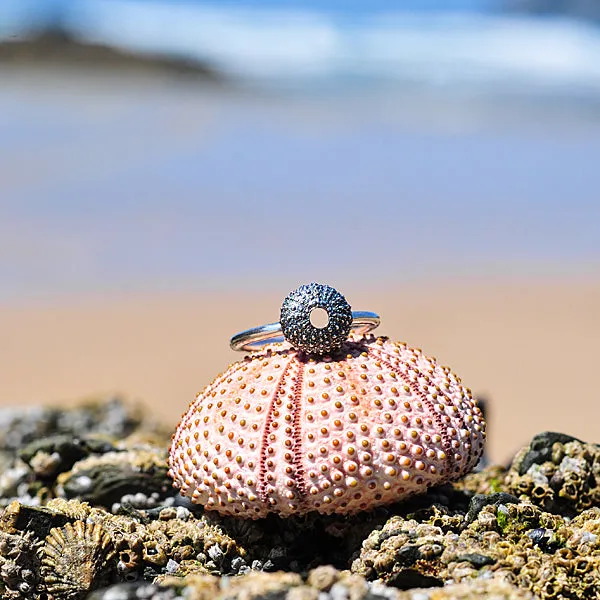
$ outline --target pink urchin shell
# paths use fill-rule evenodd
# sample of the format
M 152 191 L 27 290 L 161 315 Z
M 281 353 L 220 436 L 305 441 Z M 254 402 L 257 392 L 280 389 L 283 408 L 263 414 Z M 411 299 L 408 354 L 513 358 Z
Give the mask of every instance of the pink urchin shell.
M 311 512 L 350 514 L 394 502 L 425 491 L 430 486 L 457 479 L 475 466 L 484 450 L 485 422 L 469 391 L 451 371 L 415 348 L 371 336 L 351 336 L 340 351 L 330 356 L 310 357 L 283 344 L 272 344 L 234 364 L 203 391 L 185 413 L 173 437 L 169 457 L 170 475 L 183 494 L 212 511 L 247 518 L 261 518 L 272 512 L 284 517 Z

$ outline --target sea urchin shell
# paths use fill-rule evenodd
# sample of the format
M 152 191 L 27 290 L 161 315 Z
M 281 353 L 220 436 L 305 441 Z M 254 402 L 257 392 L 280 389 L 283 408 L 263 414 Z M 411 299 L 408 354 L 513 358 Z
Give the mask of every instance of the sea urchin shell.
M 271 344 L 233 365 L 195 398 L 174 434 L 170 451 L 170 475 L 183 494 L 212 511 L 248 518 L 261 518 L 272 512 L 285 516 L 310 512 L 352 514 L 423 492 L 430 486 L 456 479 L 472 469 L 483 452 L 485 422 L 470 393 L 448 367 L 443 367 L 420 351 L 381 337 L 352 335 L 340 350 L 329 356 L 308 356 L 283 344 Z

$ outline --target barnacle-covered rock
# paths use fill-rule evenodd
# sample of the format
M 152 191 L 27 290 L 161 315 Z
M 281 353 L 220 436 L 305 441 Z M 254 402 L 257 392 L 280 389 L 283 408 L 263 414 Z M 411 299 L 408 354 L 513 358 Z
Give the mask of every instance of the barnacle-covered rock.
M 36 590 L 38 582 L 39 561 L 36 552 L 36 538 L 32 532 L 20 532 L 16 534 L 10 534 L 0 530 L 0 597 L 4 600 L 15 600 L 37 598 Z
M 153 443 L 155 447 L 162 448 L 168 443 L 168 434 L 143 411 L 135 407 L 130 407 L 118 399 L 92 401 L 69 409 L 55 408 L 20 408 L 0 409 L 0 509 L 14 500 L 31 505 L 42 505 L 56 495 L 56 477 L 72 468 L 75 463 L 88 457 L 112 451 L 125 451 Z M 134 490 L 134 494 L 143 493 L 143 490 Z M 148 492 L 147 497 L 152 497 L 153 492 Z
M 229 599 L 234 600 L 240 597 L 242 594 L 249 599 L 254 598 L 283 595 L 286 591 L 303 584 L 301 576 L 295 573 L 289 573 L 279 572 L 277 573 L 251 573 L 242 577 L 229 579 L 227 587 L 221 590 L 219 595 L 222 600 Z M 205 585 L 204 578 L 197 578 L 195 586 L 200 588 Z
M 236 557 L 245 555 L 245 550 L 216 526 L 210 525 L 201 519 L 193 519 L 185 520 L 178 518 L 176 510 L 166 509 L 159 514 L 159 518 L 143 523 L 125 515 L 114 515 L 100 509 L 92 509 L 89 514 L 88 519 L 101 524 L 109 533 L 119 555 L 119 563 L 122 573 L 140 572 L 149 567 L 157 576 L 170 560 L 177 562 L 197 558 L 207 571 L 215 571 L 220 574 L 228 572 L 231 561 Z
M 446 539 L 441 527 L 425 523 L 420 523 L 413 519 L 405 519 L 399 516 L 393 516 L 381 530 L 374 531 L 365 541 L 360 556 L 352 565 L 352 571 L 371 579 L 380 579 L 387 583 L 403 588 L 442 585 L 441 572 L 443 566 L 439 559 L 446 546 Z
M 0 531 L 17 535 L 23 532 L 33 533 L 37 539 L 41 539 L 45 538 L 53 527 L 61 527 L 66 524 L 69 519 L 65 514 L 43 507 L 25 505 L 14 501 L 0 513 Z
M 46 591 L 54 597 L 66 600 L 77 600 L 85 597 L 90 590 L 101 587 L 108 583 L 115 572 L 115 551 L 110 537 L 99 524 L 76 521 L 72 524 L 68 522 L 63 528 L 52 528 L 41 550 L 41 573 Z
M 232 560 L 245 556 L 246 550 L 222 530 L 218 525 L 209 523 L 203 518 L 192 517 L 188 510 L 182 507 L 162 509 L 151 519 L 142 512 L 131 514 L 113 514 L 101 508 L 75 500 L 53 499 L 44 507 L 29 507 L 15 502 L 0 516 L 0 530 L 16 533 L 28 530 L 39 540 L 46 538 L 50 533 L 64 530 L 72 534 L 70 527 L 80 527 L 79 523 L 90 523 L 99 526 L 108 537 L 115 552 L 115 568 L 120 580 L 129 581 L 143 577 L 148 569 L 152 578 L 165 570 L 169 561 L 179 562 L 195 559 L 206 572 L 230 573 Z
M 487 580 L 483 579 L 476 579 L 460 584 L 453 584 L 447 585 L 442 588 L 412 589 L 398 594 L 397 600 L 479 600 L 486 598 L 497 600 L 537 600 L 533 593 L 518 587 L 505 581 L 494 579 Z
M 368 582 L 360 576 L 337 570 L 332 567 L 321 567 L 310 572 L 304 580 L 299 574 L 282 572 L 270 573 L 254 573 L 234 578 L 218 578 L 211 576 L 191 575 L 183 578 L 166 577 L 156 586 L 115 586 L 93 593 L 88 600 L 111 600 L 115 598 L 122 600 L 170 600 L 175 597 L 183 597 L 189 600 L 258 600 L 274 599 L 281 600 L 477 600 L 481 598 L 493 598 L 497 600 L 535 600 L 533 594 L 502 580 L 471 580 L 462 584 L 451 584 L 438 588 L 421 588 L 403 592 L 385 585 L 380 582 Z M 168 596 L 169 591 L 175 595 Z
M 125 495 L 139 493 L 150 495 L 156 493 L 163 496 L 170 493 L 171 483 L 167 475 L 166 456 L 165 450 L 151 446 L 145 446 L 124 451 L 109 452 L 99 456 L 91 456 L 77 462 L 71 470 L 58 476 L 57 481 L 57 492 L 59 496 L 70 498 L 76 497 L 88 502 L 107 507 L 121 500 Z
M 117 405 L 61 411 L 14 411 L 22 416 L 3 429 L 0 410 L 0 508 L 0 560 L 0 598 L 8 600 L 56 600 L 86 597 L 86 585 L 109 585 L 92 593 L 88 600 L 173 600 L 183 594 L 187 600 L 221 600 L 234 597 L 265 598 L 266 594 L 286 600 L 337 600 L 341 598 L 416 600 L 472 599 L 489 596 L 501 599 L 591 598 L 600 596 L 600 503 L 598 499 L 600 448 L 561 434 L 542 434 L 516 456 L 511 467 L 492 466 L 403 502 L 352 516 L 311 513 L 282 520 L 274 515 L 262 520 L 241 519 L 181 503 L 165 474 L 166 436 L 162 441 L 142 424 L 139 433 L 135 428 L 141 417 L 126 416 Z M 97 559 L 97 575 L 86 580 L 85 569 L 74 565 L 94 563 L 93 551 L 104 544 L 104 559 Z M 112 437 L 98 435 L 101 425 L 88 428 L 98 433 L 88 435 L 82 425 L 98 417 Z
M 249 600 L 265 598 L 271 598 L 317 600 L 319 596 L 319 590 L 306 583 L 299 574 L 282 572 L 268 573 L 253 572 L 243 576 L 234 578 L 218 578 L 211 576 L 192 575 L 184 578 L 166 577 L 160 582 L 161 586 L 172 588 L 195 600 L 234 600 L 241 598 Z M 346 573 L 345 579 L 358 579 L 364 593 L 368 588 L 368 583 L 361 578 L 356 578 Z M 347 593 L 343 595 L 339 594 L 340 598 L 355 598 L 359 600 L 365 595 L 359 595 L 355 593 L 351 596 Z M 327 594 L 322 591 L 321 596 L 322 600 L 327 600 Z M 336 579 L 340 579 L 340 574 L 336 570 Z M 343 591 L 339 585 L 339 592 Z
M 44 507 L 56 515 L 61 515 L 71 521 L 78 520 L 86 520 L 92 510 L 92 506 L 89 504 L 76 499 L 68 500 L 61 498 L 56 498 L 49 500 Z
M 528 498 L 533 503 L 548 511 L 568 515 L 574 515 L 592 506 L 600 506 L 600 446 L 583 442 L 567 435 L 550 432 L 545 432 L 534 437 L 530 444 L 519 452 L 514 459 L 507 473 L 504 484 L 506 491 Z
M 396 587 L 411 588 L 420 585 L 440 585 L 444 582 L 466 583 L 477 578 L 494 579 L 516 585 L 543 599 L 559 597 L 592 598 L 600 594 L 600 509 L 589 509 L 571 520 L 544 511 L 529 502 L 500 502 L 501 494 L 494 494 L 488 503 L 481 502 L 469 520 L 464 514 L 437 508 L 429 514 L 391 517 L 381 529 L 371 533 L 364 543 L 359 557 L 352 563 L 352 571 L 371 579 L 377 579 Z

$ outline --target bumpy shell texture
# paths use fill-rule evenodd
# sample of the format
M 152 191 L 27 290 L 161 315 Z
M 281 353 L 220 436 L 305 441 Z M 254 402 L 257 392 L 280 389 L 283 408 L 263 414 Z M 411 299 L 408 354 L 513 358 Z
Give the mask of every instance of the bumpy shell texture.
M 189 407 L 173 436 L 169 459 L 170 475 L 183 494 L 210 510 L 246 518 L 260 518 L 274 512 L 284 517 L 311 512 L 351 514 L 400 500 L 425 491 L 430 486 L 457 479 L 475 466 L 484 450 L 485 422 L 469 391 L 451 371 L 417 349 L 371 336 L 351 336 L 339 351 L 330 356 L 316 357 L 299 352 L 284 344 L 272 344 L 234 364 L 203 391 Z

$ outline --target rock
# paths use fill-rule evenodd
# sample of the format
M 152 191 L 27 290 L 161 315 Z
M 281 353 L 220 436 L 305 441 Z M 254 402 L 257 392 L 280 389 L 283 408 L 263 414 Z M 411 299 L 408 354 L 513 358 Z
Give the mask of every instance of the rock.
M 18 451 L 19 458 L 28 464 L 37 477 L 41 479 L 52 479 L 60 472 L 68 471 L 75 463 L 92 454 L 102 454 L 116 449 L 113 443 L 108 439 L 93 435 L 75 436 L 63 434 L 47 437 L 31 442 Z
M 580 441 L 570 436 L 554 433 L 544 433 L 534 437 L 530 445 L 517 453 L 506 475 L 504 483 L 506 491 L 520 497 L 527 498 L 534 504 L 549 512 L 573 516 L 582 511 L 593 506 L 600 506 L 600 446 Z
M 177 597 L 175 589 L 168 589 L 155 585 L 141 582 L 136 584 L 118 584 L 102 590 L 95 591 L 88 596 L 86 600 L 173 600 Z
M 88 434 L 99 434 L 117 439 L 124 439 L 135 431 L 143 431 L 157 433 L 168 439 L 168 432 L 164 431 L 142 408 L 128 405 L 120 398 L 112 397 L 89 401 L 69 409 L 54 407 L 0 408 L 0 449 L 18 451 L 24 448 L 28 444 L 49 436 L 62 435 L 80 436 L 84 431 Z
M 167 476 L 166 455 L 162 449 L 148 446 L 134 448 L 130 450 L 107 452 L 98 456 L 92 455 L 76 462 L 70 470 L 59 475 L 57 479 L 57 495 L 69 498 L 79 498 L 87 502 L 107 507 L 132 494 L 142 494 L 147 497 L 156 494 L 163 498 L 172 493 L 171 483 Z
M 336 583 L 339 577 L 339 572 L 333 567 L 329 565 L 323 565 L 325 566 L 318 567 L 310 572 L 308 576 L 307 583 L 317 590 L 319 591 L 326 592 L 330 590 L 332 586 Z
M 531 466 L 535 464 L 540 464 L 552 460 L 553 451 L 553 447 L 555 443 L 562 445 L 572 442 L 584 443 L 574 437 L 559 433 L 553 432 L 544 432 L 535 436 L 530 443 L 526 451 L 522 454 L 518 460 L 513 461 L 513 465 L 518 471 L 519 475 L 524 475 Z
M 428 589 L 416 589 L 400 593 L 397 597 L 397 600 L 479 600 L 483 598 L 489 598 L 495 600 L 535 600 L 535 596 L 531 593 L 507 582 L 506 581 L 490 580 L 475 580 L 462 584 L 451 584 L 442 588 Z
M 60 27 L 50 27 L 40 31 L 29 38 L 0 43 L 0 65 L 17 65 L 21 68 L 28 66 L 53 66 L 74 67 L 81 70 L 82 66 L 91 70 L 114 71 L 127 77 L 149 75 L 192 78 L 207 82 L 223 84 L 226 79 L 224 75 L 202 62 L 181 56 L 173 57 L 158 54 L 138 53 L 120 50 L 116 47 L 87 41 Z
M 64 526 L 68 522 L 69 517 L 63 514 L 41 507 L 36 507 L 24 505 L 14 500 L 0 515 L 0 531 L 17 535 L 23 532 L 31 533 L 38 539 L 46 538 L 52 528 Z
M 501 491 L 496 493 L 488 494 L 476 494 L 471 500 L 467 514 L 465 518 L 466 523 L 472 523 L 477 517 L 481 511 L 485 506 L 492 505 L 506 504 L 510 503 L 517 504 L 519 503 L 519 498 Z
M 600 447 L 560 434 L 542 434 L 517 454 L 509 468 L 490 466 L 455 483 L 428 490 L 428 494 L 353 516 L 310 514 L 283 519 L 274 515 L 255 521 L 226 517 L 181 503 L 171 488 L 165 489 L 165 454 L 169 439 L 146 436 L 143 422 L 116 410 L 113 431 L 121 431 L 106 443 L 96 436 L 64 437 L 63 425 L 78 423 L 94 414 L 106 424 L 107 410 L 80 407 L 52 417 L 51 428 L 44 413 L 41 421 L 11 413 L 17 436 L 0 452 L 3 467 L 21 472 L 0 489 L 0 572 L 0 597 L 7 600 L 78 600 L 171 600 L 184 594 L 187 600 L 265 599 L 306 600 L 437 600 L 491 597 L 503 600 L 549 599 L 558 597 L 593 598 L 600 595 Z M 44 430 L 46 436 L 41 442 L 31 442 L 30 432 Z M 138 422 L 139 433 L 124 424 Z M 0 429 L 0 439 L 6 440 L 8 431 Z M 10 446 L 18 438 L 23 445 Z

